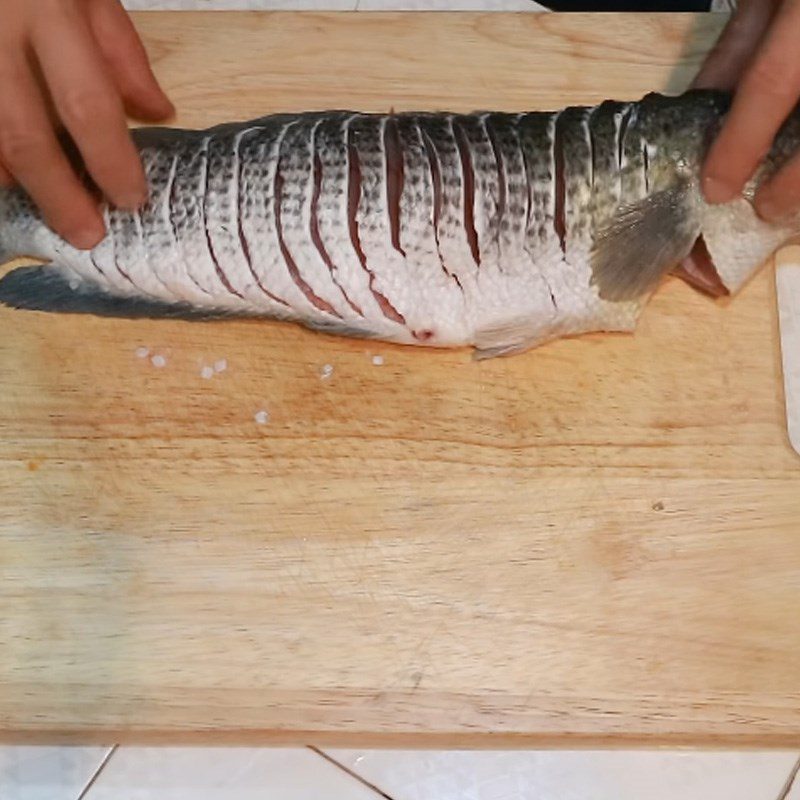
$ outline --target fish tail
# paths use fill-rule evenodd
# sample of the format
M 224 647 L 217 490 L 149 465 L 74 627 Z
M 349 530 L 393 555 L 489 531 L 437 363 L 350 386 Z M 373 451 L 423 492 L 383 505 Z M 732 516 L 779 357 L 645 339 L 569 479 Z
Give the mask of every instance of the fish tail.
M 202 309 L 183 302 L 168 302 L 142 297 L 124 297 L 115 295 L 97 284 L 83 279 L 69 270 L 55 265 L 36 265 L 16 268 L 0 278 L 0 305 L 22 310 L 82 314 L 133 319 L 148 319 L 167 318 L 189 320 L 205 320 L 229 318 L 243 315 L 221 309 Z

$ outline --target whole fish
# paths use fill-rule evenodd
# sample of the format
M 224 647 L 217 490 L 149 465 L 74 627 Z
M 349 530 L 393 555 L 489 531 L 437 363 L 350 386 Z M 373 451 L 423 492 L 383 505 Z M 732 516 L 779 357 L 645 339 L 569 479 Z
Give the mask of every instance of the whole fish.
M 773 252 L 800 232 L 798 224 L 769 225 L 756 216 L 751 202 L 756 185 L 789 158 L 800 142 L 800 114 L 791 115 L 743 197 L 723 205 L 707 206 L 698 185 L 702 159 L 729 107 L 728 94 L 693 90 L 673 98 L 652 92 L 637 102 L 607 101 L 592 107 L 570 107 L 554 113 L 408 113 L 374 114 L 340 111 L 282 114 L 200 130 L 143 127 L 132 132 L 149 179 L 149 201 L 136 213 L 103 206 L 108 235 L 92 252 L 76 250 L 52 232 L 22 189 L 0 190 L 0 263 L 19 255 L 42 259 L 47 264 L 16 269 L 0 280 L 0 302 L 17 308 L 126 317 L 218 318 L 261 317 L 292 321 L 323 331 L 400 343 L 444 347 L 471 346 L 482 357 L 516 353 L 555 338 L 599 331 L 632 331 L 643 308 L 665 274 L 672 272 L 713 296 L 735 293 Z

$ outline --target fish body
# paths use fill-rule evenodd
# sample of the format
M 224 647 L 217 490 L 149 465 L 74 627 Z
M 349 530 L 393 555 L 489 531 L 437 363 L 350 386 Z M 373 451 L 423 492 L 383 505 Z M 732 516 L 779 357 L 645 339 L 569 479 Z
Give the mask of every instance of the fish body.
M 552 112 L 370 114 L 347 111 L 282 114 L 200 130 L 143 128 L 132 131 L 146 171 L 150 200 L 137 213 L 104 206 L 107 236 L 92 252 L 75 250 L 46 226 L 29 197 L 20 189 L 0 190 L 0 261 L 25 255 L 48 263 L 16 269 L 0 280 L 0 302 L 17 308 L 134 317 L 220 318 L 259 317 L 296 322 L 318 330 L 406 344 L 445 347 L 473 346 L 483 357 L 518 352 L 555 338 L 599 331 L 632 331 L 643 308 L 664 274 L 673 270 L 712 295 L 734 294 L 776 249 L 796 235 L 800 226 L 765 224 L 751 206 L 753 187 L 786 159 L 800 140 L 797 115 L 788 120 L 747 196 L 719 207 L 705 204 L 698 184 L 704 154 L 727 111 L 730 98 L 719 92 L 693 91 L 674 98 L 652 93 L 637 102 L 610 102 Z

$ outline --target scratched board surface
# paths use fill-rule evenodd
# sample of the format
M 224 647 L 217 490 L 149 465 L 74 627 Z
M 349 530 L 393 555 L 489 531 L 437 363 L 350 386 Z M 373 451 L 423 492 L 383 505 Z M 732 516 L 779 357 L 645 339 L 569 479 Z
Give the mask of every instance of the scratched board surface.
M 716 304 L 669 280 L 650 304 L 635 336 L 595 336 L 556 343 L 516 358 L 474 363 L 466 351 L 439 352 L 339 340 L 280 324 L 139 322 L 0 312 L 0 738 L 33 740 L 369 742 L 463 744 L 626 743 L 796 745 L 800 730 L 800 461 L 787 440 L 773 271 L 766 268 L 735 301 Z M 347 106 L 365 109 L 536 109 L 684 87 L 725 20 L 714 15 L 614 16 L 511 14 L 197 14 L 136 16 L 157 70 L 180 109 L 178 124 L 203 125 L 275 111 Z

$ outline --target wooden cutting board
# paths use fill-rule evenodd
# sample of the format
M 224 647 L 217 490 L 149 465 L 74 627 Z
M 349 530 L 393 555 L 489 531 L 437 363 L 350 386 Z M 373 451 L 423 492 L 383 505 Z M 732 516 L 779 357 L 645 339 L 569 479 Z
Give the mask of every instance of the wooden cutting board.
M 715 304 L 672 280 L 649 305 L 636 336 L 595 336 L 556 343 L 520 357 L 475 363 L 467 352 L 436 352 L 339 340 L 278 324 L 103 321 L 2 311 L 0 321 L 0 737 L 16 741 L 192 741 L 474 745 L 655 745 L 798 746 L 800 736 L 800 463 L 786 436 L 772 270 L 765 270 L 734 302 Z M 364 109 L 534 109 L 683 88 L 725 20 L 718 15 L 216 14 L 137 15 L 158 72 L 180 109 L 179 124 L 202 125 L 274 111 L 346 106 Z M 228 368 L 205 380 L 200 370 L 223 358 Z M 159 369 L 138 348 L 167 360 Z

